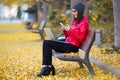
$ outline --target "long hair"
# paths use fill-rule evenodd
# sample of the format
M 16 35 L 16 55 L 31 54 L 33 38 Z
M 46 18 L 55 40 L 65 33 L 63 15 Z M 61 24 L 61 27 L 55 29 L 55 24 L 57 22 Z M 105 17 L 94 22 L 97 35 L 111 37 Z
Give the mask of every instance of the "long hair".
M 81 19 L 82 21 L 83 16 L 83 12 L 79 12 L 78 10 L 77 18 L 75 19 L 77 23 L 76 24 L 80 23 Z

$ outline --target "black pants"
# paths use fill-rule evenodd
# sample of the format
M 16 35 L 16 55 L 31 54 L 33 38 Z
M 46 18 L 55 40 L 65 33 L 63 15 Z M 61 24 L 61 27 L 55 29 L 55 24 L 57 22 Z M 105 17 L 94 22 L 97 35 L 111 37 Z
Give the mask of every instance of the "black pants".
M 43 43 L 43 60 L 42 65 L 52 65 L 52 50 L 62 53 L 68 52 L 67 53 L 73 52 L 77 52 L 78 51 L 78 47 L 75 46 L 70 44 L 58 41 L 49 40 L 45 40 Z

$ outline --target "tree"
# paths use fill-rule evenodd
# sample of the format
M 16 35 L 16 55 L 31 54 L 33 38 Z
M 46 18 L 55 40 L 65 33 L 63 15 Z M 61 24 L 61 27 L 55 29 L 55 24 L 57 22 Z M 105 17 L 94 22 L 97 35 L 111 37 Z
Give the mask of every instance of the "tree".
M 114 44 L 116 47 L 120 47 L 120 0 L 113 0 L 113 5 L 114 19 Z

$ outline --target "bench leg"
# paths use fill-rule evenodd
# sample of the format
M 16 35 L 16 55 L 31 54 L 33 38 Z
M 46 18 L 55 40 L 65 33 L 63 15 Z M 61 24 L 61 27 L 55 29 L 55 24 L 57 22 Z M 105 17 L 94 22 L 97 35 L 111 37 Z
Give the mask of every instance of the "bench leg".
M 85 59 L 85 64 L 88 68 L 90 73 L 92 76 L 92 78 L 95 74 L 91 65 L 89 59 Z
M 80 67 L 80 68 L 84 68 L 84 67 L 81 61 L 78 62 L 78 63 Z
M 45 40 L 43 30 L 39 30 L 40 36 L 41 36 L 41 40 Z

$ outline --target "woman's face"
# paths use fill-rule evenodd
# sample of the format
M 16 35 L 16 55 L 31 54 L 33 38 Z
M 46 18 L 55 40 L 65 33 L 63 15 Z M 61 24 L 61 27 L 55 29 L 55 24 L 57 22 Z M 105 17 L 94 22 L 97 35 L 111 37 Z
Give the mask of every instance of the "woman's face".
M 74 18 L 77 18 L 78 12 L 77 10 L 73 9 L 72 8 L 72 13 Z

